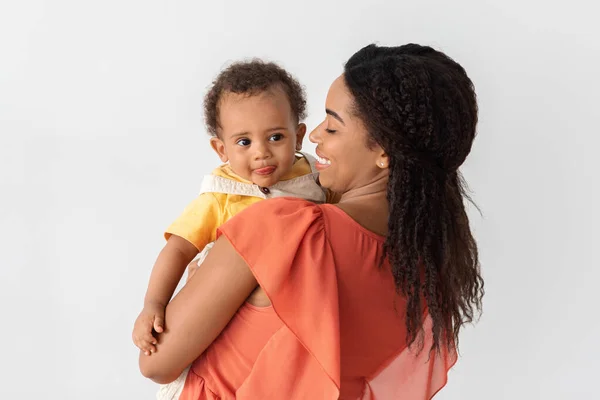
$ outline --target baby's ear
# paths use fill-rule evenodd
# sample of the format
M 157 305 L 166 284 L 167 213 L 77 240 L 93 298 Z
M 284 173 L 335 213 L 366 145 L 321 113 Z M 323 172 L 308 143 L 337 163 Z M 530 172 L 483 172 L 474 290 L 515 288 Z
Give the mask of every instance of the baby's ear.
M 300 123 L 297 128 L 296 133 L 296 151 L 298 151 L 302 150 L 302 146 L 303 140 L 307 130 L 306 126 L 304 123 Z
M 222 162 L 225 163 L 229 160 L 227 155 L 225 146 L 222 140 L 217 137 L 211 137 L 210 142 L 211 146 L 213 149 L 217 154 Z

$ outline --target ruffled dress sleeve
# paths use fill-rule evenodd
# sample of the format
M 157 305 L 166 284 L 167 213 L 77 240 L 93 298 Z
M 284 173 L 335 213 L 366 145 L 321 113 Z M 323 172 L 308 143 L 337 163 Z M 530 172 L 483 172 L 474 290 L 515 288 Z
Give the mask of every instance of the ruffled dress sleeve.
M 283 323 L 283 327 L 274 334 L 260 353 L 248 377 L 236 392 L 236 399 L 326 399 L 337 400 L 340 396 L 341 375 L 340 368 L 340 321 L 337 271 L 321 206 L 300 199 L 280 198 L 260 202 L 243 211 L 220 228 L 217 235 L 225 235 L 246 262 L 273 305 L 274 310 Z M 456 361 L 455 351 L 443 348 L 438 352 L 429 352 L 432 343 L 431 318 L 427 315 L 424 320 L 424 333 L 423 350 L 419 352 L 406 348 L 399 341 L 398 352 L 381 362 L 381 367 L 370 376 L 366 376 L 362 400 L 406 399 L 415 400 L 431 399 L 446 383 L 448 371 Z M 382 329 L 387 322 L 382 320 L 382 325 L 373 329 Z M 396 317 L 388 323 L 398 323 Z
M 431 318 L 426 312 L 423 325 L 423 340 L 420 346 L 406 347 L 385 364 L 371 379 L 367 379 L 365 391 L 361 400 L 409 399 L 414 400 L 430 400 L 446 385 L 448 371 L 453 367 L 457 360 L 456 349 L 441 345 L 439 350 L 430 350 L 433 344 L 432 323 Z
M 336 269 L 330 245 L 327 239 L 322 211 L 319 206 L 301 199 L 281 198 L 259 202 L 236 216 L 219 229 L 218 235 L 225 235 L 236 250 L 245 260 L 258 282 L 269 298 L 275 311 L 284 325 L 269 341 L 258 357 L 249 376 L 236 392 L 236 399 L 335 399 L 339 398 L 340 378 L 340 353 L 339 312 Z

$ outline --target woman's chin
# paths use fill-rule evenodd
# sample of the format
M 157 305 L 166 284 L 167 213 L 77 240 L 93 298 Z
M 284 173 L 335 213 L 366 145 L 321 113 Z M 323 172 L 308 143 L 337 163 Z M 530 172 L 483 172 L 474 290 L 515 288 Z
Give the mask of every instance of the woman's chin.
M 319 183 L 321 187 L 328 189 L 332 191 L 337 192 L 335 189 L 335 186 L 339 186 L 340 185 L 336 185 L 336 183 L 334 179 L 326 174 L 320 173 L 318 180 L 318 184 Z

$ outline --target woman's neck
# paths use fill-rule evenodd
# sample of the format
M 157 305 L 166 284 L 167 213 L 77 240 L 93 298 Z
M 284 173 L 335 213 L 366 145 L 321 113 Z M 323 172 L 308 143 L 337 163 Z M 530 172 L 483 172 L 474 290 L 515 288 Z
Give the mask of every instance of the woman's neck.
M 367 202 L 371 202 L 377 199 L 386 199 L 388 179 L 388 176 L 381 176 L 370 183 L 350 190 L 342 194 L 340 199 L 339 204 L 346 203 L 353 203 L 366 201 Z
M 386 175 L 368 184 L 348 191 L 342 194 L 337 206 L 345 212 L 358 223 L 367 229 L 377 234 L 384 236 L 387 234 L 387 226 L 389 214 L 389 210 L 387 198 L 387 189 L 388 177 Z

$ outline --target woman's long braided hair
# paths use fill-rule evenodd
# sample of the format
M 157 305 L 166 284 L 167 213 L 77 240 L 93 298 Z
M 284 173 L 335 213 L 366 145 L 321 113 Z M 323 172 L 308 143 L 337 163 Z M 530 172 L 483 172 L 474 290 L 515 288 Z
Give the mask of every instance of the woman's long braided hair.
M 408 344 L 412 345 L 422 331 L 425 304 L 433 322 L 433 347 L 439 349 L 441 340 L 450 346 L 458 346 L 458 334 L 462 326 L 473 321 L 476 313 L 480 312 L 484 289 L 479 266 L 477 245 L 472 235 L 462 199 L 468 198 L 464 183 L 458 170 L 469 154 L 476 132 L 478 108 L 473 84 L 462 67 L 446 55 L 429 47 L 410 44 L 397 47 L 367 46 L 352 56 L 345 66 L 345 81 L 354 99 L 355 112 L 365 124 L 370 136 L 368 145 L 379 144 L 389 157 L 389 180 L 387 192 L 390 213 L 385 247 L 397 289 L 407 297 L 406 323 Z

